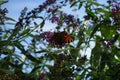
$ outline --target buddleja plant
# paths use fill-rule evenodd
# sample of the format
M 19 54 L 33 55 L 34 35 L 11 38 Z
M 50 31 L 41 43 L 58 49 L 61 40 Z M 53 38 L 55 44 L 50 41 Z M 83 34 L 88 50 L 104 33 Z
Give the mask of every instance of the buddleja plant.
M 120 80 L 119 75 L 120 77 L 119 71 L 120 65 L 119 61 L 120 53 L 120 40 L 119 36 L 120 30 L 120 20 L 119 22 L 120 14 L 119 16 L 120 10 L 120 3 L 116 0 L 110 0 L 103 4 L 100 3 L 95 0 L 46 0 L 45 2 L 32 10 L 28 11 L 26 7 L 21 11 L 21 14 L 17 21 L 10 17 L 6 16 L 7 11 L 8 12 L 7 8 L 3 9 L 4 8 L 0 7 L 0 62 L 0 79 L 7 80 L 20 80 L 24 78 L 24 80 L 83 80 L 90 80 L 102 80 L 100 79 L 109 80 Z M 52 30 L 44 31 L 44 26 L 49 23 L 54 24 L 53 28 Z M 63 10 L 65 7 L 69 7 L 68 10 L 71 9 L 74 11 L 79 12 L 78 16 L 70 13 Z M 85 10 L 85 15 L 80 17 L 82 8 Z M 0 1 L 0 6 L 4 5 L 4 1 Z M 14 28 L 8 28 L 8 26 L 12 26 Z M 45 16 L 41 15 L 45 13 Z M 49 26 L 48 27 L 49 30 Z

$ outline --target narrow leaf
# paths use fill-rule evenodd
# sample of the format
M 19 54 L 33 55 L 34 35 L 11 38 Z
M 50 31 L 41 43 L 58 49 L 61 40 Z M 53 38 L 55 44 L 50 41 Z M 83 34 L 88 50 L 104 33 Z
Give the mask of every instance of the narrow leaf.
M 97 25 L 96 25 L 91 34 L 89 39 L 91 39 L 93 36 L 95 32 L 96 34 L 96 32 L 100 26 L 100 24 L 99 24 Z
M 77 1 L 75 1 L 75 3 L 74 1 L 70 7 L 72 7 L 76 5 L 77 3 Z
M 28 33 L 29 33 L 30 29 L 27 29 L 23 31 L 19 36 L 22 36 Z

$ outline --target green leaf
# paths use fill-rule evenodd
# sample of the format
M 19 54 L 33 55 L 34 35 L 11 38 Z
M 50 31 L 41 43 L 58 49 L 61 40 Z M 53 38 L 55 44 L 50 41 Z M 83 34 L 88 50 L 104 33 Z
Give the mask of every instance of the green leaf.
M 5 40 L 8 36 L 8 33 L 7 33 L 3 35 L 3 37 Z
M 36 72 L 37 70 L 41 68 L 41 66 L 36 66 L 38 67 L 33 68 L 31 72 L 32 73 Z
M 45 23 L 45 20 L 44 19 L 40 25 L 40 28 L 44 28 L 43 27 Z
M 96 17 L 95 13 L 88 9 L 86 9 L 86 13 L 91 16 L 95 18 L 97 18 L 97 15 Z
M 82 6 L 84 1 L 83 1 L 79 3 L 78 9 L 80 9 Z
M 99 24 L 95 26 L 91 34 L 90 33 L 90 38 L 88 39 L 91 39 L 98 29 L 101 25 Z
M 0 71 L 1 72 L 3 72 L 7 74 L 13 74 L 15 72 L 5 69 L 1 68 Z
M 29 33 L 30 29 L 28 29 L 24 30 L 21 34 L 18 35 L 21 36 L 22 36 Z
M 99 2 L 92 1 L 91 3 L 97 6 L 98 6 L 102 5 L 98 3 Z
M 92 66 L 97 68 L 99 65 L 100 58 L 101 54 L 101 50 L 100 46 L 102 46 L 100 44 L 96 42 L 96 44 L 94 48 L 93 47 L 91 57 L 90 61 Z
M 41 50 L 39 51 L 34 52 L 36 53 L 40 53 L 47 52 L 47 50 Z
M 104 13 L 105 19 L 109 19 L 111 14 L 109 11 L 104 11 Z
M 17 39 L 15 42 L 14 40 L 14 45 L 19 49 L 22 51 L 26 51 L 24 49 L 24 47 Z
M 109 23 L 105 22 L 108 24 L 103 24 L 102 23 L 100 28 L 101 34 L 105 39 L 111 39 L 112 38 L 115 33 L 116 35 L 116 32 L 115 27 L 112 27 L 108 25 L 106 25 L 111 23 Z
M 107 58 L 105 58 L 104 53 L 102 53 L 100 61 L 99 70 L 99 72 L 102 72 L 105 67 L 105 64 L 107 60 Z
M 38 59 L 29 54 L 28 56 L 26 51 L 24 54 L 28 57 L 27 58 L 34 62 L 40 62 Z
M 70 7 L 72 7 L 76 5 L 77 3 L 77 1 L 74 1 Z
M 6 24 L 11 25 L 15 25 L 15 23 L 10 22 L 6 22 Z
M 8 0 L 1 0 L 0 2 L 0 6 L 1 5 L 8 2 Z
M 16 22 L 18 22 L 14 19 L 9 17 L 4 17 L 7 19 L 5 20 L 10 20 Z
M 96 11 L 100 13 L 100 12 L 104 14 L 104 18 L 106 19 L 110 19 L 109 18 L 111 14 L 111 13 L 103 8 L 96 8 Z
M 88 0 L 88 3 L 93 4 L 97 6 L 98 6 L 102 5 L 100 4 L 99 3 L 92 0 Z
M 95 9 L 99 12 L 101 12 L 105 13 L 107 11 L 102 8 L 97 8 Z
M 23 54 L 29 59 L 34 62 L 41 62 L 39 60 L 31 55 L 30 54 L 28 50 L 27 52 L 24 48 L 24 47 L 20 42 L 16 41 L 15 41 L 14 45 L 15 43 L 15 45 L 22 53 Z

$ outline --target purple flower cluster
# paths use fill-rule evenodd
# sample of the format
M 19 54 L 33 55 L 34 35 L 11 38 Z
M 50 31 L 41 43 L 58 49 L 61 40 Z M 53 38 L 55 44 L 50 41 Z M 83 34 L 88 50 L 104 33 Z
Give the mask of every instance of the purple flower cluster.
M 39 5 L 39 10 L 41 11 L 47 7 L 48 6 L 56 2 L 56 0 L 47 0 L 41 5 Z
M 119 35 L 116 35 L 112 38 L 114 39 L 106 40 L 104 41 L 105 45 L 109 47 L 109 46 L 113 45 L 116 41 L 117 39 L 118 41 Z
M 74 21 L 74 16 L 72 15 L 68 15 L 67 17 L 66 15 L 65 23 L 68 24 L 75 22 Z
M 119 3 L 115 3 L 112 7 L 112 11 L 113 15 L 115 13 L 120 13 L 120 1 Z
M 48 42 L 52 41 L 51 40 L 52 35 L 53 37 L 54 32 L 53 32 L 47 31 L 49 32 L 44 32 L 40 34 L 40 38 L 42 38 L 42 39 L 47 41 Z
M 43 4 L 39 5 L 37 8 L 35 8 L 32 10 L 28 12 L 27 13 L 27 8 L 25 8 L 21 11 L 21 15 L 20 15 L 18 23 L 22 24 L 21 25 L 22 27 L 24 23 L 25 26 L 27 26 L 31 25 L 29 24 L 32 23 L 34 19 L 38 19 L 39 18 L 43 19 L 43 17 L 40 17 L 39 14 L 41 12 L 49 6 L 56 2 L 56 0 L 46 0 Z
M 4 24 L 5 20 L 7 20 L 6 13 L 8 13 L 8 10 L 6 8 L 2 9 L 0 7 L 0 24 Z
M 108 40 L 104 42 L 106 43 L 105 44 L 108 46 L 112 45 L 114 42 L 113 40 Z
M 120 2 L 117 3 L 117 1 L 112 7 L 112 9 L 111 14 L 115 24 L 117 28 L 120 28 Z
M 53 15 L 52 18 L 52 23 L 59 22 L 59 17 L 58 17 L 55 15 Z
M 51 12 L 53 12 L 53 10 L 54 9 L 50 8 L 48 9 L 48 13 Z
M 54 23 L 58 23 L 60 21 L 59 14 L 58 17 L 56 13 L 55 15 L 56 9 L 50 8 L 49 8 L 47 12 L 52 14 L 51 18 L 51 22 Z
M 70 15 L 66 15 L 65 20 L 66 25 L 72 24 L 73 30 L 76 30 L 79 25 L 79 23 L 75 17 L 73 15 L 69 14 Z
M 50 42 L 51 38 L 52 37 L 54 33 L 52 32 L 45 32 L 44 35 L 45 33 L 45 38 L 47 42 Z
M 77 22 L 77 19 L 73 15 L 70 14 L 68 15 L 66 13 L 64 13 L 61 11 L 55 8 L 55 9 L 54 8 L 50 8 L 48 9 L 48 13 L 51 13 L 52 14 L 51 21 L 52 23 L 59 23 L 59 22 L 62 22 L 62 24 L 61 25 L 65 23 L 68 26 L 69 25 L 72 24 L 74 29 L 76 29 L 76 26 L 78 26 L 80 24 Z M 59 14 L 57 14 L 59 12 Z M 62 21 L 59 20 L 62 20 Z M 62 21 L 63 21 L 63 22 Z
M 46 77 L 47 73 L 42 71 L 39 76 L 37 80 L 45 80 L 45 75 Z

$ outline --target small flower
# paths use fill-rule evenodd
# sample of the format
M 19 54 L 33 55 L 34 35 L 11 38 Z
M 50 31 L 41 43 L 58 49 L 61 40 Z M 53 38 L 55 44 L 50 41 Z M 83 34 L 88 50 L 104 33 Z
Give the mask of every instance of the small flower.
M 109 40 L 107 41 L 106 42 L 107 47 L 108 46 L 113 44 L 113 40 Z
M 66 24 L 69 24 L 70 22 L 73 23 L 74 21 L 74 16 L 73 15 L 69 15 L 67 16 L 66 17 L 66 21 L 65 19 Z
M 74 0 L 70 0 L 70 3 L 74 3 L 76 1 Z
M 54 33 L 52 32 L 45 32 L 46 37 L 45 35 L 45 37 L 47 42 L 50 42 L 51 38 L 52 37 Z
M 54 15 L 52 18 L 52 23 L 60 21 L 59 20 L 59 18 L 58 17 Z
M 48 10 L 48 13 L 53 11 L 52 7 L 51 9 L 50 7 Z
M 108 40 L 104 41 L 104 42 L 106 46 L 110 46 L 114 44 L 116 41 L 117 39 L 118 41 L 119 35 L 115 35 L 113 38 L 113 39 Z
M 47 0 L 41 5 L 39 5 L 39 11 L 41 11 L 47 7 L 48 6 L 56 2 L 56 0 Z
M 42 39 L 48 41 L 46 42 L 50 42 L 50 40 L 53 34 L 53 32 L 43 32 L 45 33 L 41 33 L 39 37 L 42 38 Z
M 0 6 L 0 24 L 4 24 L 7 19 L 6 14 L 7 12 L 8 14 L 8 10 L 6 8 L 2 9 L 1 8 Z
M 116 13 L 120 13 L 120 3 L 115 3 L 112 7 L 112 9 L 111 10 L 113 15 Z
M 118 3 L 116 2 L 112 7 L 111 11 L 111 15 L 117 28 L 120 28 L 120 19 L 119 21 L 120 17 L 120 2 Z
M 115 12 L 117 10 L 114 8 L 112 8 L 112 12 Z
M 42 71 L 41 72 L 37 80 L 47 80 L 45 79 L 47 75 L 47 73 L 46 72 Z

